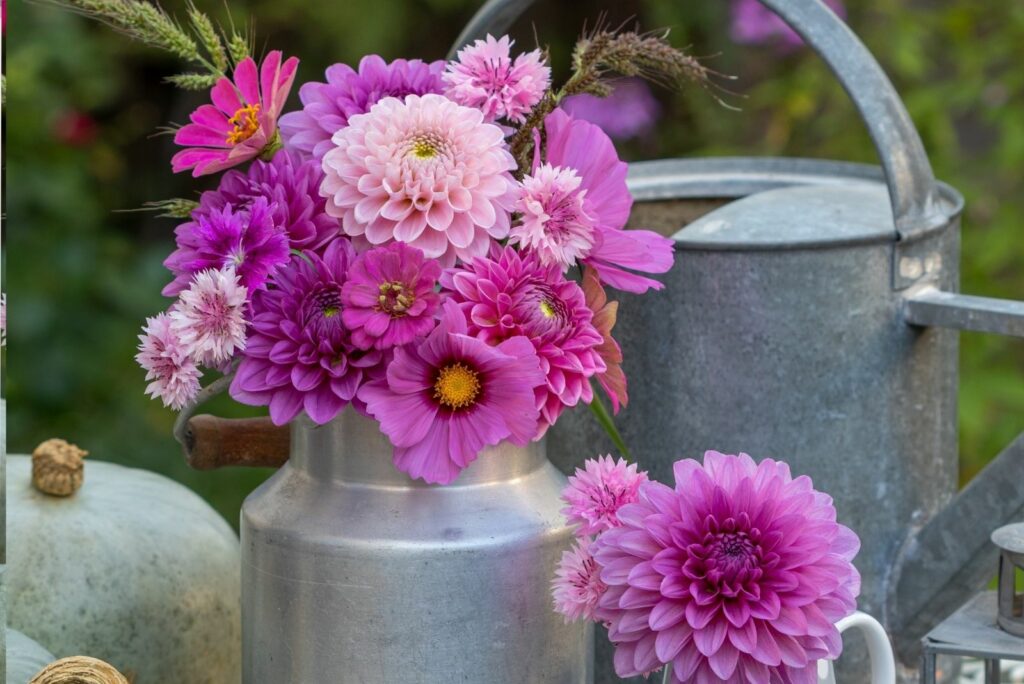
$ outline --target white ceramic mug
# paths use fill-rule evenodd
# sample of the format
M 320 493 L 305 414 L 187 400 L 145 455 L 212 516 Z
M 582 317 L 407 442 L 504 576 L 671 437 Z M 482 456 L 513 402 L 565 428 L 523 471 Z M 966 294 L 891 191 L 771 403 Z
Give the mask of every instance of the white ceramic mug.
M 859 611 L 857 611 L 835 624 L 841 633 L 851 628 L 856 628 L 862 633 L 867 644 L 871 666 L 871 684 L 895 684 L 895 663 L 893 651 L 887 635 L 881 624 L 871 616 Z M 832 661 L 822 660 L 818 664 L 818 676 L 819 684 L 836 684 Z

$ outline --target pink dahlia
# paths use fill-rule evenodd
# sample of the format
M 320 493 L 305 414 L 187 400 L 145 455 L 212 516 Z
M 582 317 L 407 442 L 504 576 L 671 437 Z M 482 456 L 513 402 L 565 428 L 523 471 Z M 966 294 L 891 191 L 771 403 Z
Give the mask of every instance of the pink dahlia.
M 497 40 L 489 34 L 485 40 L 477 40 L 473 45 L 464 47 L 458 52 L 457 60 L 450 62 L 444 75 L 448 88 L 445 94 L 458 103 L 482 110 L 487 121 L 494 121 L 502 118 L 519 123 L 524 122 L 528 114 L 541 99 L 550 86 L 551 71 L 539 49 L 511 58 L 510 50 L 514 42 L 506 35 Z
M 350 330 L 353 343 L 361 349 L 385 349 L 406 344 L 429 333 L 435 325 L 434 316 L 439 307 L 441 297 L 433 290 L 441 273 L 441 266 L 435 261 L 424 259 L 422 252 L 403 243 L 393 243 L 364 252 L 353 264 L 342 292 L 343 311 L 342 320 Z
M 594 620 L 598 601 L 607 588 L 600 578 L 600 569 L 591 553 L 592 541 L 587 536 L 577 540 L 571 549 L 563 552 L 552 585 L 552 593 L 556 611 L 564 615 L 567 623 L 581 619 Z
M 140 366 L 146 371 L 146 380 L 151 382 L 146 389 L 146 394 L 162 400 L 164 405 L 175 410 L 180 410 L 195 398 L 200 389 L 199 378 L 201 374 L 174 330 L 170 316 L 165 312 L 148 319 L 139 338 L 139 352 L 135 357 Z
M 628 404 L 627 378 L 622 368 L 623 354 L 620 346 L 611 334 L 617 319 L 618 302 L 608 300 L 607 295 L 596 272 L 588 267 L 583 270 L 582 285 L 587 305 L 594 313 L 593 324 L 603 338 L 603 343 L 597 347 L 597 352 L 606 365 L 606 371 L 597 375 L 598 382 L 611 400 L 614 414 L 618 414 L 621 408 Z
M 320 248 L 329 240 L 340 234 L 340 225 L 337 219 L 326 214 L 325 199 L 319 195 L 319 188 L 324 176 L 320 164 L 312 160 L 302 161 L 297 154 L 280 151 L 269 161 L 255 160 L 245 172 L 230 170 L 222 176 L 218 188 L 201 194 L 200 205 L 192 214 L 193 221 L 223 209 L 230 204 L 234 211 L 249 210 L 257 199 L 262 198 L 268 203 L 274 227 L 286 234 L 290 248 L 299 250 Z
M 196 273 L 210 269 L 219 270 L 226 267 L 234 269 L 243 284 L 251 293 L 266 287 L 268 278 L 289 261 L 289 242 L 287 233 L 275 225 L 274 208 L 264 197 L 256 198 L 245 210 L 227 204 L 221 209 L 197 213 L 194 220 L 181 225 L 175 230 L 178 248 L 163 263 L 176 277 L 163 290 L 164 296 L 174 296 L 187 287 Z
M 344 64 L 334 64 L 326 70 L 326 83 L 312 82 L 302 85 L 299 90 L 299 97 L 304 106 L 302 111 L 288 113 L 281 117 L 280 125 L 287 147 L 309 154 L 319 161 L 334 146 L 331 140 L 334 133 L 348 125 L 350 117 L 368 112 L 373 105 L 388 96 L 402 99 L 411 94 L 420 95 L 442 92 L 444 87 L 441 77 L 444 61 L 428 62 L 400 59 L 387 63 L 378 55 L 369 55 L 362 58 L 357 71 Z
M 332 139 L 336 147 L 325 155 L 323 162 L 326 177 L 320 192 L 328 198 L 327 213 L 341 218 L 344 232 L 374 246 L 396 240 L 421 249 L 428 258 L 440 259 L 445 266 L 486 254 L 494 240 L 507 237 L 516 186 L 509 172 L 517 166 L 505 145 L 501 128 L 483 122 L 481 111 L 459 105 L 440 95 L 430 94 L 422 96 L 409 95 L 404 101 L 390 97 L 375 104 L 369 113 L 350 118 L 349 126 L 338 131 Z
M 469 335 L 465 316 L 455 303 L 446 301 L 440 323 L 422 343 L 396 348 L 385 378 L 368 383 L 358 393 L 394 446 L 394 463 L 399 470 L 427 482 L 445 484 L 453 482 L 462 470 L 475 460 L 483 448 L 507 440 L 519 445 L 527 444 L 537 432 L 538 414 L 534 401 L 534 389 L 545 382 L 536 354 L 528 340 L 520 336 L 510 338 L 493 347 Z
M 652 481 L 641 485 L 639 500 L 618 510 L 620 526 L 600 534 L 593 551 L 608 589 L 599 602 L 596 618 L 610 623 L 609 637 L 616 646 L 614 661 L 617 673 L 623 677 L 649 673 L 671 661 L 674 682 L 816 682 L 816 660 L 837 658 L 843 646 L 834 622 L 854 611 L 861 578 L 851 562 L 860 544 L 853 531 L 837 523 L 831 498 L 815 490 L 806 475 L 793 479 L 786 464 L 767 459 L 758 464 L 745 454 L 734 456 L 708 451 L 702 464 L 690 459 L 675 463 L 675 489 Z
M 595 218 L 587 213 L 585 203 L 586 191 L 580 188 L 582 180 L 573 169 L 556 167 L 545 163 L 524 177 L 515 209 L 522 216 L 521 221 L 510 229 L 510 243 L 520 245 L 526 250 L 535 252 L 544 266 L 557 265 L 564 271 L 590 252 L 595 242 Z
M 177 153 L 172 160 L 172 169 L 176 173 L 193 168 L 193 177 L 215 173 L 269 153 L 280 146 L 277 121 L 291 88 L 299 61 L 293 57 L 282 63 L 282 52 L 273 50 L 267 56 L 258 72 L 256 63 L 248 57 L 237 64 L 233 76 L 234 80 L 222 77 L 211 90 L 212 105 L 202 105 L 190 116 L 191 122 L 180 129 L 175 136 L 175 143 L 189 148 Z
M 210 269 L 196 274 L 189 288 L 181 292 L 176 306 L 170 311 L 171 325 L 186 353 L 196 362 L 210 368 L 217 368 L 232 358 L 235 353 L 244 349 L 246 336 L 246 308 L 248 293 L 231 267 L 218 270 Z
M 246 347 L 230 389 L 231 396 L 243 404 L 267 405 L 274 424 L 285 425 L 304 410 L 315 423 L 323 424 L 331 420 L 355 397 L 360 385 L 380 369 L 383 359 L 380 351 L 361 352 L 352 346 L 342 318 L 341 291 L 355 254 L 351 244 L 343 238 L 331 242 L 322 256 L 308 250 L 292 258 L 287 268 L 280 270 L 274 278 L 275 287 L 255 293 L 252 298 L 252 320 Z
M 616 461 L 609 455 L 584 461 L 584 469 L 576 469 L 575 474 L 569 477 L 568 483 L 562 493 L 562 498 L 569 506 L 562 511 L 569 523 L 579 525 L 577 536 L 594 535 L 619 526 L 617 514 L 621 507 L 637 501 L 640 486 L 649 480 L 645 471 L 637 472 L 637 464 L 630 464 L 621 458 Z
M 542 267 L 534 254 L 521 254 L 510 246 L 497 250 L 494 258 L 478 259 L 442 274 L 441 284 L 464 311 L 469 322 L 470 334 L 494 345 L 513 336 L 525 336 L 532 342 L 540 359 L 546 382 L 536 390 L 537 405 L 541 412 L 543 430 L 553 424 L 565 407 L 593 401 L 593 392 L 589 378 L 607 370 L 596 349 L 604 340 L 592 324 L 593 312 L 586 306 L 580 285 L 566 279 L 558 266 Z
M 594 243 L 582 261 L 596 270 L 602 282 L 625 291 L 642 293 L 650 289 L 663 289 L 663 283 L 631 272 L 666 273 L 673 265 L 673 241 L 652 231 L 624 229 L 633 202 L 626 183 L 627 164 L 619 160 L 612 141 L 599 127 L 588 122 L 572 118 L 562 110 L 557 109 L 545 118 L 545 161 L 554 166 L 573 169 L 582 179 L 580 189 L 586 192 L 584 207 L 587 214 L 595 219 Z

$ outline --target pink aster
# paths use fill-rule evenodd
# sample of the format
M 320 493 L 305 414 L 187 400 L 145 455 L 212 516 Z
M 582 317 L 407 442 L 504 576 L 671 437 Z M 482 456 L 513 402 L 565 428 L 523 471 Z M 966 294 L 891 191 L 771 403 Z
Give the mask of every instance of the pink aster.
M 536 391 L 542 431 L 555 422 L 565 407 L 593 401 L 593 391 L 589 378 L 605 371 L 606 367 L 597 350 L 604 340 L 592 323 L 593 313 L 586 305 L 583 292 L 575 282 L 566 279 L 558 266 L 543 267 L 534 254 L 523 255 L 510 246 L 496 250 L 492 258 L 480 258 L 443 274 L 440 282 L 464 311 L 469 322 L 470 334 L 494 345 L 513 336 L 526 336 L 536 349 L 547 382 Z
M 551 71 L 539 49 L 518 55 L 514 61 L 509 53 L 514 42 L 506 35 L 497 40 L 489 34 L 485 40 L 477 40 L 473 45 L 464 47 L 458 52 L 457 60 L 450 62 L 443 78 L 449 87 L 445 94 L 455 102 L 482 110 L 486 120 L 493 121 L 504 118 L 517 123 L 525 122 L 527 115 L 542 98 L 550 85 Z
M 569 523 L 579 525 L 577 536 L 595 535 L 620 525 L 616 514 L 623 505 L 637 502 L 640 485 L 648 481 L 647 472 L 637 472 L 637 465 L 627 463 L 622 457 L 617 461 L 609 455 L 595 459 L 586 459 L 583 469 L 577 468 L 562 493 L 562 498 L 569 506 L 562 511 Z
M 342 319 L 341 291 L 355 254 L 347 239 L 337 239 L 330 243 L 322 256 L 308 250 L 292 257 L 288 266 L 274 276 L 274 287 L 257 292 L 252 297 L 252 319 L 245 350 L 230 389 L 231 397 L 244 404 L 268 406 L 271 419 L 277 425 L 286 424 L 303 411 L 316 423 L 323 424 L 331 420 L 354 399 L 361 384 L 382 370 L 383 357 L 380 351 L 363 352 L 353 347 Z
M 188 289 L 181 292 L 177 303 L 170 312 L 171 324 L 185 351 L 194 361 L 210 368 L 216 368 L 231 359 L 235 352 L 244 350 L 246 335 L 246 319 L 245 315 L 248 293 L 231 267 L 218 270 L 211 269 L 197 273 Z
M 483 122 L 482 112 L 455 103 L 437 94 L 382 99 L 368 113 L 350 118 L 349 125 L 333 135 L 334 148 L 322 159 L 326 177 L 320 191 L 327 199 L 327 213 L 342 219 L 342 230 L 362 244 L 378 245 L 393 241 L 406 242 L 446 266 L 486 254 L 494 240 L 507 238 L 516 185 L 509 172 L 517 166 L 505 145 L 502 129 Z
M 627 164 L 619 160 L 611 139 L 596 125 L 571 117 L 559 108 L 545 118 L 545 148 L 544 161 L 554 166 L 573 169 L 582 179 L 580 189 L 586 192 L 584 206 L 586 213 L 595 220 L 594 244 L 582 261 L 596 270 L 602 282 L 627 292 L 642 293 L 650 289 L 662 289 L 664 284 L 633 272 L 666 273 L 673 265 L 673 241 L 654 232 L 646 230 L 624 229 L 632 207 L 632 198 L 626 183 Z M 539 167 L 539 155 L 533 166 Z
M 282 52 L 273 51 L 268 54 L 259 70 L 253 59 L 248 57 L 237 64 L 232 79 L 222 77 L 210 91 L 212 104 L 202 105 L 190 117 L 191 122 L 180 129 L 175 136 L 175 143 L 187 147 L 172 158 L 172 167 L 175 174 L 192 168 L 194 177 L 215 173 L 271 152 L 280 145 L 277 121 L 290 91 L 299 61 L 293 57 L 282 63 Z
M 510 229 L 510 244 L 521 245 L 523 249 L 535 252 L 544 266 L 557 265 L 564 271 L 590 252 L 595 242 L 595 218 L 588 214 L 585 204 L 586 190 L 580 188 L 583 179 L 572 169 L 544 164 L 535 169 L 533 173 L 524 177 L 515 209 L 521 216 L 521 221 Z
M 146 372 L 146 380 L 151 382 L 146 389 L 146 394 L 162 400 L 164 405 L 175 410 L 180 410 L 195 398 L 200 389 L 199 378 L 201 374 L 173 328 L 170 316 L 165 312 L 148 319 L 139 338 L 140 344 L 135 359 Z
M 653 481 L 641 484 L 638 501 L 618 509 L 620 526 L 600 534 L 593 551 L 608 589 L 599 602 L 596 618 L 610 623 L 609 637 L 616 647 L 614 664 L 621 677 L 650 673 L 671 661 L 673 682 L 715 682 L 816 683 L 816 660 L 837 658 L 843 646 L 834 623 L 854 611 L 861 578 L 851 562 L 860 545 L 853 531 L 837 523 L 831 497 L 814 490 L 809 477 L 792 478 L 788 465 L 768 459 L 757 464 L 746 454 L 735 456 L 708 451 L 702 464 L 690 459 L 675 463 L 675 489 Z
M 556 611 L 564 615 L 567 623 L 581 619 L 594 620 L 598 601 L 607 588 L 599 576 L 600 569 L 591 553 L 592 541 L 587 536 L 577 540 L 571 549 L 563 552 L 552 585 L 552 593 Z
M 439 324 L 422 343 L 396 348 L 385 378 L 366 384 L 358 394 L 394 446 L 394 463 L 399 470 L 430 483 L 449 484 L 475 459 L 483 448 L 506 440 L 525 446 L 537 433 L 538 415 L 534 400 L 534 389 L 545 382 L 537 356 L 529 340 L 520 336 L 512 337 L 494 346 L 469 335 L 465 316 L 457 305 L 446 301 Z
M 442 269 L 436 261 L 424 259 L 422 252 L 403 243 L 392 243 L 364 253 L 356 260 L 349 272 L 348 279 L 342 290 L 343 322 L 350 330 L 353 343 L 361 349 L 385 349 L 406 344 L 430 332 L 435 325 L 434 316 L 439 307 L 440 297 L 434 290 Z

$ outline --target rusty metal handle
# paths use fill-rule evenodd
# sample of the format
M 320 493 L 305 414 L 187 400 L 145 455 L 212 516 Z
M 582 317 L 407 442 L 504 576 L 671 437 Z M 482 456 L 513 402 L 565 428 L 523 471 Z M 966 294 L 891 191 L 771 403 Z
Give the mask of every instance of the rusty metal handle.
M 290 445 L 290 430 L 288 426 L 276 426 L 269 418 L 225 419 L 206 414 L 194 415 L 196 410 L 208 400 L 224 391 L 230 384 L 234 376 L 228 375 L 203 388 L 195 400 L 181 411 L 174 426 L 174 438 L 181 444 L 186 461 L 193 468 L 199 470 L 211 470 L 229 466 L 262 467 L 279 468 L 288 460 Z
M 820 0 L 760 0 L 803 38 L 829 66 L 859 111 L 873 140 L 885 173 L 897 231 L 901 241 L 913 241 L 946 223 L 937 208 L 939 194 L 933 172 L 919 135 L 893 85 L 872 55 L 847 25 Z M 470 21 L 454 44 L 450 56 L 463 46 L 489 33 L 503 34 L 535 0 L 488 0 Z

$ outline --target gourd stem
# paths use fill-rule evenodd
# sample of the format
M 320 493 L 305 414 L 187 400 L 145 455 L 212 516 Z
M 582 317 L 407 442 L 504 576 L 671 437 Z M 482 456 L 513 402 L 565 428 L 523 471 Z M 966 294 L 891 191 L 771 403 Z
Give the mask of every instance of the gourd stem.
M 84 477 L 84 459 L 88 452 L 62 439 L 53 438 L 38 445 L 32 455 L 32 483 L 37 490 L 48 495 L 62 497 L 70 496 L 81 487 Z
M 129 684 L 129 680 L 108 663 L 100 660 L 83 656 L 74 656 L 59 660 L 47 666 L 30 680 L 29 684 Z

